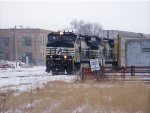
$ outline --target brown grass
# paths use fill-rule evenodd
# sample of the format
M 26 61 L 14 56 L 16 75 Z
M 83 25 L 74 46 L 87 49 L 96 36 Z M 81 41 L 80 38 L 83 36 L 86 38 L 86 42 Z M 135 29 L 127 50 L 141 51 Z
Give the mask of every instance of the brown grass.
M 119 113 L 134 113 L 138 112 L 143 113 L 150 113 L 150 84 L 146 84 L 136 81 L 138 82 L 118 82 L 120 81 L 112 82 L 92 82 L 90 81 L 82 83 L 68 83 L 57 81 L 55 82 L 49 82 L 44 88 L 40 89 L 36 92 L 32 92 L 24 93 L 18 96 L 14 96 L 12 95 L 8 97 L 6 102 L 5 105 L 5 109 L 4 111 L 12 110 L 11 112 L 15 113 L 18 108 L 22 113 L 73 113 L 71 112 L 78 113 L 112 113 L 110 112 Z M 28 106 L 26 105 L 30 104 L 33 106 Z

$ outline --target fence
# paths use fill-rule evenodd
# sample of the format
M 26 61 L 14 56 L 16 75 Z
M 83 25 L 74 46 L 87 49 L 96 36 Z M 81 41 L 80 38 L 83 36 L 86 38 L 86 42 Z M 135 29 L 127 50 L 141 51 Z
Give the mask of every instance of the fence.
M 111 78 L 117 79 L 122 78 L 120 79 L 129 80 L 131 77 L 131 79 L 135 79 L 136 78 L 144 80 L 149 80 L 150 82 L 150 66 L 135 66 L 119 67 L 109 67 L 101 66 L 100 70 L 98 71 L 94 71 L 93 73 L 89 67 L 83 67 L 82 70 L 82 78 L 83 80 L 88 79 L 96 79 L 100 80 L 113 79 Z

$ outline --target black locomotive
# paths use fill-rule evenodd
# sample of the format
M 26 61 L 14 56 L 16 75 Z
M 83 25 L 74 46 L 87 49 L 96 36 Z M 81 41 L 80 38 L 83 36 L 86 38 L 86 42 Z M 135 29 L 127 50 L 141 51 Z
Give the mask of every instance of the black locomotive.
M 63 74 L 67 73 L 69 74 L 73 73 L 78 72 L 80 68 L 82 65 L 83 64 L 88 66 L 89 64 L 89 60 L 92 59 L 98 58 L 101 65 L 105 63 L 108 63 L 113 64 L 114 60 L 113 53 L 112 48 L 113 50 L 113 43 L 114 43 L 112 39 L 103 39 L 96 36 L 88 36 L 78 35 L 72 32 L 52 32 L 48 34 L 48 39 L 46 47 L 46 72 L 48 72 L 48 74 L 51 70 L 53 74 Z

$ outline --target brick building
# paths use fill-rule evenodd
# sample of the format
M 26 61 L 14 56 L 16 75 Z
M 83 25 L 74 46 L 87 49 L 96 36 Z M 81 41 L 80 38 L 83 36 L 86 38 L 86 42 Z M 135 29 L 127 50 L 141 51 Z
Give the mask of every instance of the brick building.
M 45 64 L 45 48 L 47 39 L 47 35 L 50 31 L 49 30 L 37 29 L 0 29 L 0 60 L 20 60 L 24 62 L 26 61 L 27 57 L 28 57 L 30 63 L 37 65 L 41 65 Z
M 52 31 L 47 30 L 37 29 L 0 29 L 0 60 L 20 60 L 24 62 L 25 62 L 27 57 L 29 58 L 29 63 L 32 63 L 36 65 L 44 65 L 45 63 L 45 59 L 46 53 L 45 49 L 47 40 L 47 35 Z M 140 47 L 142 48 L 138 50 L 136 50 L 140 53 L 142 52 L 139 51 L 146 48 L 146 53 L 145 51 L 140 54 L 137 56 L 142 55 L 138 58 L 142 58 L 146 59 L 147 58 L 146 62 L 150 63 L 150 56 L 149 58 L 150 52 L 150 47 L 147 45 L 150 45 L 150 34 L 146 34 L 130 32 L 125 31 L 113 30 L 102 30 L 100 34 L 100 37 L 115 39 L 115 43 L 119 42 L 118 41 L 118 35 L 120 36 L 124 36 L 121 38 L 120 45 L 121 43 L 120 52 L 120 65 L 130 65 L 132 59 L 132 63 L 133 61 L 132 65 L 137 63 L 139 61 L 135 59 L 135 61 L 129 56 L 131 56 L 128 52 L 132 50 L 132 52 L 129 52 L 131 53 L 137 54 L 134 48 L 133 50 L 132 47 L 132 46 L 142 44 Z M 140 64 L 143 65 L 143 63 Z M 131 43 L 130 41 L 131 39 Z M 136 41 L 136 45 L 135 43 Z

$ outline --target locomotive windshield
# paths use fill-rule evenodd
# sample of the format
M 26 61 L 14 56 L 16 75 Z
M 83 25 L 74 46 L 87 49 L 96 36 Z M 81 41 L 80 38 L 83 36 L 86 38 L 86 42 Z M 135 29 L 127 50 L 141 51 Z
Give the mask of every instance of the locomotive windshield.
M 47 47 L 74 47 L 74 43 L 77 37 L 78 36 L 71 32 L 51 32 L 53 33 L 48 34 L 48 38 Z

